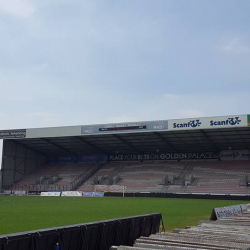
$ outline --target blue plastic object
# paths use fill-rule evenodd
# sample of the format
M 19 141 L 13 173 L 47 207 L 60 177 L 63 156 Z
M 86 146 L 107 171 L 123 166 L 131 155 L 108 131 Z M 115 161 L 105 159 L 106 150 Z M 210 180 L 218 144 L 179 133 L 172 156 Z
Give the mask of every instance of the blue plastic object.
M 59 243 L 56 243 L 55 248 L 55 250 L 60 250 Z

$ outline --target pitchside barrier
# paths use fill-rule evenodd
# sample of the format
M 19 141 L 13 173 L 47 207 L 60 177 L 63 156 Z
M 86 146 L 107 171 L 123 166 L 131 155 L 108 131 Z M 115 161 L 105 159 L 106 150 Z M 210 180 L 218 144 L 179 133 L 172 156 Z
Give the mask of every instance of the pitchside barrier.
M 61 196 L 65 196 L 78 197 L 82 197 L 82 192 L 76 191 L 63 191 L 61 194 Z
M 61 196 L 61 192 L 41 192 L 40 196 L 52 196 L 57 197 Z
M 224 200 L 239 200 L 244 201 L 242 200 L 249 201 L 250 199 L 250 195 L 228 195 L 224 195 L 204 194 L 193 194 L 167 193 L 134 193 L 130 192 L 132 193 L 125 193 L 125 197 L 146 197 L 151 198 L 149 197 L 160 198 L 175 198 L 202 199 Z M 123 197 L 123 193 L 119 193 L 105 192 L 105 197 Z
M 104 197 L 104 192 L 88 192 L 72 191 L 49 191 L 47 192 L 41 192 L 40 196 L 52 196 L 73 197 Z
M 142 236 L 147 236 L 159 232 L 160 226 L 161 225 L 164 231 L 164 227 L 161 213 L 155 213 L 153 214 L 149 214 L 124 218 L 120 218 L 113 220 L 108 220 L 89 223 L 66 226 L 65 227 L 51 228 L 33 231 L 19 233 L 6 235 L 0 235 L 0 250 L 76 250 L 108 250 L 113 245 L 123 245 L 132 246 L 135 240 Z

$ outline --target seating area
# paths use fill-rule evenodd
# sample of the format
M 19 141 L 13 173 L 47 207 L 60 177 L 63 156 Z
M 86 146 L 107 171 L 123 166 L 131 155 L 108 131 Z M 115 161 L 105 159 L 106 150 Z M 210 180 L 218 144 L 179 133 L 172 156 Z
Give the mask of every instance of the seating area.
M 179 165 L 171 166 L 171 168 L 168 164 L 164 163 L 158 163 L 154 164 L 132 164 L 129 166 L 125 167 L 123 172 L 119 174 L 122 176 L 123 180 L 120 184 L 127 187 L 127 191 L 131 191 L 135 190 L 140 192 L 147 191 L 151 191 L 160 192 L 164 184 L 164 177 L 167 175 L 171 175 L 178 174 L 181 170 L 183 167 Z
M 93 176 L 83 185 L 77 189 L 83 191 L 89 190 L 89 186 L 94 184 L 94 178 L 108 175 L 112 175 L 112 172 L 116 172 L 116 173 L 120 178 L 119 186 L 126 186 L 126 192 L 161 192 L 164 185 L 164 177 L 169 174 L 170 175 L 179 174 L 182 170 L 185 165 L 184 164 L 174 163 L 170 165 L 166 162 L 153 162 L 149 163 L 131 162 L 123 163 L 108 163 Z M 106 184 L 102 188 L 100 185 L 96 185 L 96 190 L 109 191 L 113 192 L 119 189 L 116 187 L 111 187 L 114 185 L 110 185 L 110 189 Z
M 186 193 L 203 193 L 226 194 L 250 194 L 250 188 L 245 185 L 240 185 L 241 180 L 244 180 L 245 177 L 250 175 L 250 161 L 220 161 L 212 162 L 206 162 L 197 162 L 194 168 L 192 173 L 195 177 L 199 179 L 199 180 L 196 186 L 188 186 L 185 190 Z
M 55 185 L 69 185 L 79 176 L 91 168 L 94 164 L 92 163 L 72 163 L 68 164 L 58 173 L 59 181 L 55 183 L 57 184 Z
M 244 185 L 240 185 L 241 181 L 247 176 L 250 176 L 250 161 L 180 161 L 155 161 L 153 162 L 138 162 L 108 163 L 78 189 L 82 191 L 92 191 L 96 190 L 112 192 L 121 192 L 121 191 L 125 185 L 125 192 L 140 192 L 173 193 L 194 193 L 201 194 L 205 193 L 218 194 L 250 194 L 250 188 L 246 186 L 246 182 Z M 171 185 L 167 184 L 165 178 L 173 176 L 179 176 L 183 174 L 187 168 L 186 174 L 187 173 L 192 176 L 195 181 L 190 185 Z M 93 182 L 95 178 L 110 175 L 115 172 L 120 178 L 119 184 L 113 185 L 97 185 Z
M 37 169 L 19 181 L 14 184 L 12 188 L 15 189 L 21 189 L 21 187 L 27 187 L 31 184 L 37 184 L 42 185 L 43 179 L 40 177 L 47 176 L 55 176 L 67 165 L 64 163 L 52 163 L 48 164 L 45 164 L 44 166 Z M 40 179 L 42 181 L 39 183 L 36 181 Z
M 76 189 L 80 191 L 95 191 L 122 192 L 124 188 L 126 192 L 175 193 L 216 194 L 237 194 L 241 195 L 250 194 L 250 188 L 247 184 L 250 174 L 250 161 L 149 161 L 147 162 L 114 162 L 104 164 L 91 174 L 83 184 L 79 183 Z M 63 189 L 68 190 L 72 189 L 71 183 L 84 173 L 90 170 L 96 164 L 92 163 L 51 163 L 43 166 L 13 185 L 12 189 L 21 190 L 29 190 L 30 188 L 34 190 L 58 190 Z M 189 182 L 183 182 L 185 176 L 189 177 Z M 178 177 L 181 182 L 174 182 Z
M 113 192 L 120 192 L 121 188 L 117 188 L 118 185 L 125 188 L 126 192 L 164 192 L 166 188 L 165 180 L 166 176 L 177 176 L 181 174 L 185 168 L 189 163 L 185 162 L 180 163 L 180 162 L 154 161 L 156 162 L 138 162 L 108 163 L 101 169 L 91 178 L 77 190 L 84 191 L 90 190 L 92 191 L 97 190 Z M 95 178 L 100 177 L 107 175 L 111 175 L 114 171 L 120 178 L 119 184 L 113 185 L 95 185 L 94 180 Z
M 95 164 L 91 163 L 50 163 L 52 164 L 47 164 L 28 175 L 24 178 L 12 186 L 12 189 L 23 190 L 23 189 L 30 190 L 30 189 L 35 190 L 60 190 L 62 189 L 67 190 L 71 190 L 71 183 L 82 174 L 91 168 Z M 56 177 L 54 183 L 49 183 L 45 181 L 52 177 Z

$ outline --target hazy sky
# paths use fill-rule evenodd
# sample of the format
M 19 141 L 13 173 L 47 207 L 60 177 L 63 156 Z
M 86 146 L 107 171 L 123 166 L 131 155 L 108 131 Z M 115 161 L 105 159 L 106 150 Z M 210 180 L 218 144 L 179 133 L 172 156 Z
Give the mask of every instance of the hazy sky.
M 72 125 L 142 120 L 164 119 L 249 113 L 250 79 L 250 0 L 132 0 L 24 0 L 0 0 L 0 128 L 1 129 Z

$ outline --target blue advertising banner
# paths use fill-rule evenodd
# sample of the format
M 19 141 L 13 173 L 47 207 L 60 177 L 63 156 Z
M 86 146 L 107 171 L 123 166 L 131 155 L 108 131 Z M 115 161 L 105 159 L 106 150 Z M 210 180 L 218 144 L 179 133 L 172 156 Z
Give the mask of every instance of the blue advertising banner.
M 104 192 L 96 192 L 95 195 L 95 197 L 104 197 Z
M 104 192 L 83 192 L 82 196 L 83 194 L 83 197 L 104 197 Z
M 94 197 L 94 192 L 83 192 L 83 197 Z
M 46 160 L 50 163 L 92 163 L 107 162 L 108 158 L 107 155 L 80 155 L 78 156 L 64 156 L 50 157 Z

